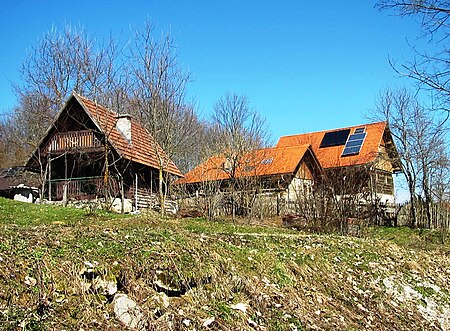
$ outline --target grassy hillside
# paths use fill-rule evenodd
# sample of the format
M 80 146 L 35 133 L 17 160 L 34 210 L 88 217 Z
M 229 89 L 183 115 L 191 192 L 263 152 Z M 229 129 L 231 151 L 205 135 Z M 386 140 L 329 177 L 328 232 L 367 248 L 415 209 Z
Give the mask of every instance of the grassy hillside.
M 119 293 L 125 293 L 140 306 L 148 320 L 148 330 L 307 330 L 311 329 L 346 330 L 371 329 L 375 330 L 450 329 L 450 274 L 449 247 L 435 244 L 433 233 L 421 233 L 407 229 L 370 229 L 367 237 L 362 238 L 309 234 L 274 227 L 235 225 L 225 222 L 210 222 L 200 219 L 160 219 L 155 214 L 125 217 L 105 213 L 89 214 L 81 210 L 23 204 L 0 198 L 0 330 L 92 330 L 123 330 L 122 324 L 115 318 L 111 295 L 94 286 L 93 277 L 115 283 Z

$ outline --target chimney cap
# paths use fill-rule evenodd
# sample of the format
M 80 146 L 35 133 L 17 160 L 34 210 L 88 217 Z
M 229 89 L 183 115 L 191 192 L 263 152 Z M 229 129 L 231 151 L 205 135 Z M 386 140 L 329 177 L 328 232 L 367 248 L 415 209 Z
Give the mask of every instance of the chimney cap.
M 115 115 L 116 119 L 125 118 L 127 118 L 130 119 L 134 117 L 130 114 L 126 113 L 119 113 Z

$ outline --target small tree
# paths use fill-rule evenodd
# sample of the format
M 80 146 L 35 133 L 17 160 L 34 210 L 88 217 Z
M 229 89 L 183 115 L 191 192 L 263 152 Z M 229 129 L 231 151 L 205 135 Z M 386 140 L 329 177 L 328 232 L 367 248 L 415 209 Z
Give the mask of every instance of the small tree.
M 446 117 L 442 118 L 424 108 L 407 90 L 402 89 L 398 91 L 387 90 L 380 95 L 377 112 L 380 116 L 388 121 L 390 129 L 396 143 L 409 191 L 411 208 L 411 226 L 415 228 L 418 224 L 417 206 L 419 196 L 425 205 L 427 226 L 431 228 L 431 206 L 433 202 L 433 185 L 440 185 L 435 182 L 441 177 L 434 175 L 442 172 L 441 167 L 446 163 L 441 161 L 445 159 L 446 151 L 445 135 L 447 131 L 445 124 Z
M 243 201 L 242 192 L 248 192 L 248 188 L 253 188 L 253 182 L 250 176 L 238 176 L 238 170 L 242 170 L 246 167 L 250 168 L 255 165 L 245 164 L 244 156 L 250 152 L 262 147 L 267 144 L 269 135 L 264 119 L 254 110 L 250 108 L 247 97 L 228 93 L 215 104 L 212 118 L 212 122 L 217 133 L 217 145 L 215 149 L 226 158 L 222 169 L 229 175 L 229 184 L 228 191 L 230 195 L 233 220 L 236 215 L 236 209 L 239 198 Z

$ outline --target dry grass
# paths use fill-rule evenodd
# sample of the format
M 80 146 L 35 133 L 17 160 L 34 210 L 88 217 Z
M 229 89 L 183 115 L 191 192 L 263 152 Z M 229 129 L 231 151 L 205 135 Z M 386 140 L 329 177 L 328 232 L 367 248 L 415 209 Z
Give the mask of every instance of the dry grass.
M 398 239 L 401 233 L 374 231 L 378 238 L 355 238 L 331 235 L 307 234 L 275 227 L 251 225 L 234 225 L 229 222 L 208 222 L 201 219 L 160 219 L 154 214 L 124 218 L 105 215 L 87 215 L 83 212 L 63 209 L 56 210 L 60 220 L 71 214 L 70 221 L 48 221 L 45 208 L 40 211 L 39 221 L 29 217 L 24 221 L 20 216 L 30 207 L 1 199 L 0 206 L 10 214 L 0 222 L 0 330 L 46 330 L 51 329 L 80 330 L 122 330 L 123 326 L 114 318 L 111 297 L 87 287 L 90 280 L 82 276 L 88 262 L 94 264 L 93 271 L 97 276 L 115 282 L 120 292 L 126 293 L 140 305 L 148 317 L 150 329 L 159 330 L 314 330 L 350 330 L 363 329 L 386 330 L 423 329 L 445 329 L 449 327 L 449 288 L 450 264 L 445 246 L 417 247 Z M 165 307 L 161 300 L 161 282 L 169 287 L 169 306 Z M 245 304 L 246 312 L 232 308 L 239 303 Z M 209 318 L 215 319 L 207 328 L 202 325 Z

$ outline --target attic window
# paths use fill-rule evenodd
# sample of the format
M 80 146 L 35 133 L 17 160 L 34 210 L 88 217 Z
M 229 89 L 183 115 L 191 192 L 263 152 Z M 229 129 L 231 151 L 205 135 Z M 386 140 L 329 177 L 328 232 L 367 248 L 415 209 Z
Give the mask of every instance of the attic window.
M 266 165 L 271 164 L 273 162 L 273 158 L 269 158 L 267 159 L 263 159 L 261 162 L 261 164 Z
M 322 148 L 336 146 L 344 145 L 346 142 L 350 132 L 350 129 L 344 129 L 346 130 L 342 130 L 330 132 L 325 133 L 319 148 Z

